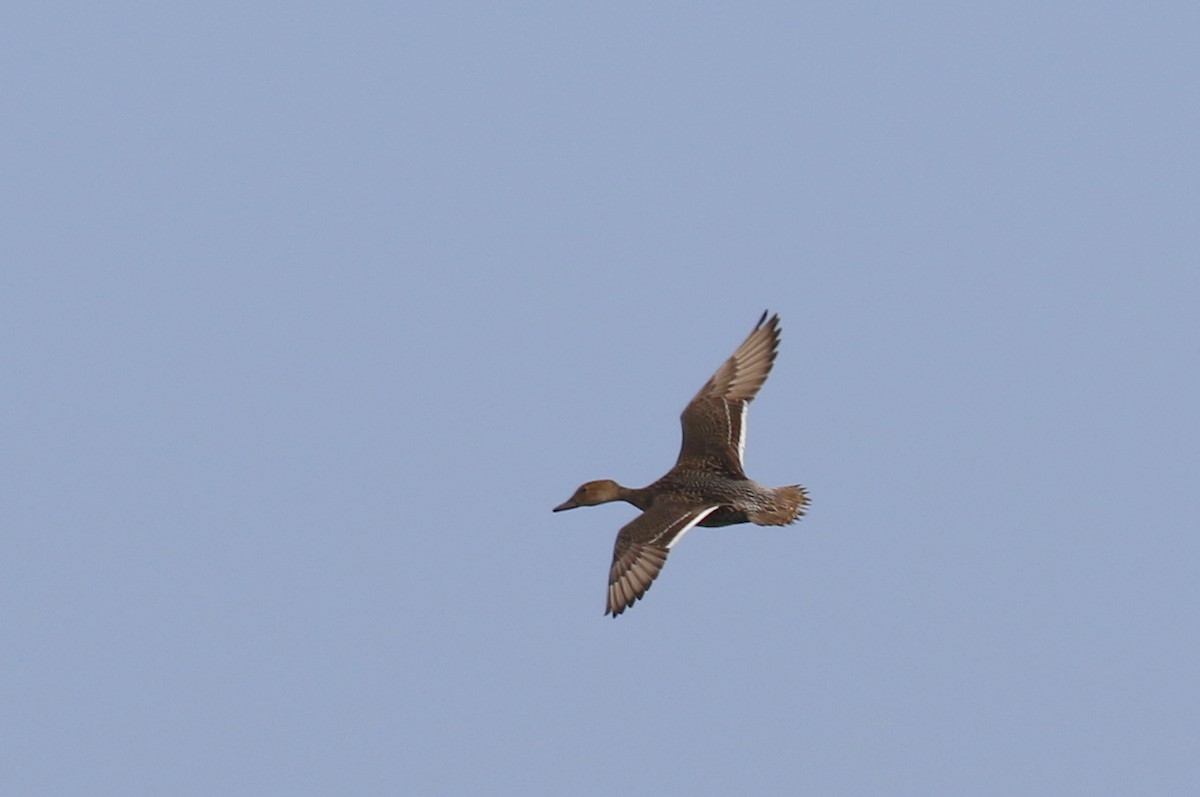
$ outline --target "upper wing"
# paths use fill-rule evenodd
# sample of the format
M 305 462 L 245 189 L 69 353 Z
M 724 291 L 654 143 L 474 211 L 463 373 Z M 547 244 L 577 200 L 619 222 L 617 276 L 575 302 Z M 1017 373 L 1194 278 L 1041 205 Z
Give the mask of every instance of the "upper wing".
M 728 360 L 724 362 L 685 408 L 681 416 L 683 436 L 679 460 L 704 457 L 716 460 L 736 475 L 743 476 L 742 459 L 745 443 L 746 409 L 766 380 L 775 359 L 780 340 L 779 315 L 768 317 L 765 311 L 753 330 Z
M 616 539 L 608 586 L 606 613 L 615 617 L 643 596 L 664 566 L 669 550 L 688 531 L 716 509 L 717 505 L 701 506 L 673 504 L 652 507 L 621 529 Z

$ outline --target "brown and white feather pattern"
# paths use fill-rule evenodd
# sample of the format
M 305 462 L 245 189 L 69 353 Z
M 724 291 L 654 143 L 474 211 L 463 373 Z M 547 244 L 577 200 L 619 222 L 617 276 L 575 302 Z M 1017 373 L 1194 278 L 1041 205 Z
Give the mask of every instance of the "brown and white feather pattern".
M 779 317 L 764 312 L 749 335 L 704 385 L 681 413 L 682 443 L 677 463 L 661 478 L 647 487 L 632 489 L 607 479 L 586 483 L 554 511 L 623 500 L 642 510 L 642 514 L 621 529 L 615 544 L 607 592 L 607 613 L 616 616 L 643 597 L 663 568 L 671 548 L 695 525 L 724 526 L 750 522 L 760 525 L 787 525 L 802 517 L 809 502 L 806 489 L 799 485 L 775 488 L 766 487 L 748 478 L 743 467 L 747 406 L 755 397 L 771 371 L 780 341 Z
M 691 529 L 716 509 L 716 505 L 704 506 L 668 504 L 651 508 L 622 528 L 615 543 L 613 561 L 610 571 L 606 613 L 616 617 L 645 594 L 665 564 L 669 550 Z
M 705 384 L 683 411 L 681 418 L 683 437 L 679 461 L 690 459 L 708 459 L 719 463 L 734 475 L 744 475 L 743 458 L 745 445 L 747 408 L 767 379 L 777 354 L 781 332 L 777 314 L 768 318 L 765 312 L 748 337 Z

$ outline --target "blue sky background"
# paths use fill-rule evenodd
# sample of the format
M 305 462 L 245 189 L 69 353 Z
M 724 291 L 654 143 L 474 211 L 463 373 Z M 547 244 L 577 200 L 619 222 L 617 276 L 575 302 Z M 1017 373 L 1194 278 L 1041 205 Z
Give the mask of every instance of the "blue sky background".
M 1200 549 L 1196 505 L 1200 471 L 1200 105 L 1200 9 L 1188 3 L 651 4 L 8 3 L 0 14 L 3 455 L 0 459 L 0 793 L 16 795 L 509 794 L 1192 795 L 1200 782 Z M 613 536 L 635 511 L 624 504 L 550 514 L 584 479 L 646 484 L 670 467 L 678 450 L 678 411 L 768 307 L 783 316 L 783 343 L 774 373 L 750 413 L 747 470 L 765 484 L 805 483 L 815 502 L 796 527 L 697 530 L 680 546 L 646 600 L 615 621 L 601 616 Z

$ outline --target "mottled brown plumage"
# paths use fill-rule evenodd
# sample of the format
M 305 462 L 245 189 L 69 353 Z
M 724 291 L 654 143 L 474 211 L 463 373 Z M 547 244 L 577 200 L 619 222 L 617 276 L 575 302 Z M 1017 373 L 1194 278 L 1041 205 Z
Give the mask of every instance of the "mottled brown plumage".
M 746 409 L 764 383 L 774 362 L 780 339 L 779 316 L 764 313 L 750 334 L 691 400 L 681 414 L 682 446 L 675 466 L 659 480 L 644 488 L 628 488 L 609 480 L 586 482 L 554 512 L 620 500 L 642 509 L 642 513 L 619 531 L 610 572 L 606 613 L 615 617 L 643 596 L 665 564 L 669 550 L 695 525 L 714 527 L 750 522 L 760 525 L 788 525 L 802 516 L 809 502 L 805 489 L 798 485 L 769 489 L 746 477 L 743 467 L 746 423 Z

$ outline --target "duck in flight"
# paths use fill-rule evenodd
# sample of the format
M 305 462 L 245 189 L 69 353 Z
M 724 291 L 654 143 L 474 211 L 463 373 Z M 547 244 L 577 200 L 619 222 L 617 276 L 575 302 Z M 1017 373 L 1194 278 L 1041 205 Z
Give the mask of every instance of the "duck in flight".
M 747 408 L 765 382 L 775 359 L 780 339 L 779 317 L 765 312 L 749 335 L 691 400 L 681 414 L 682 446 L 676 463 L 662 478 L 644 488 L 627 488 L 609 479 L 583 483 L 568 500 L 554 508 L 554 512 L 615 501 L 627 501 L 643 513 L 621 529 L 616 540 L 608 584 L 606 613 L 616 617 L 644 595 L 665 564 L 669 551 L 694 526 L 715 527 L 750 522 L 760 525 L 787 525 L 802 517 L 809 503 L 807 492 L 800 484 L 770 489 L 748 478 L 743 470 Z

